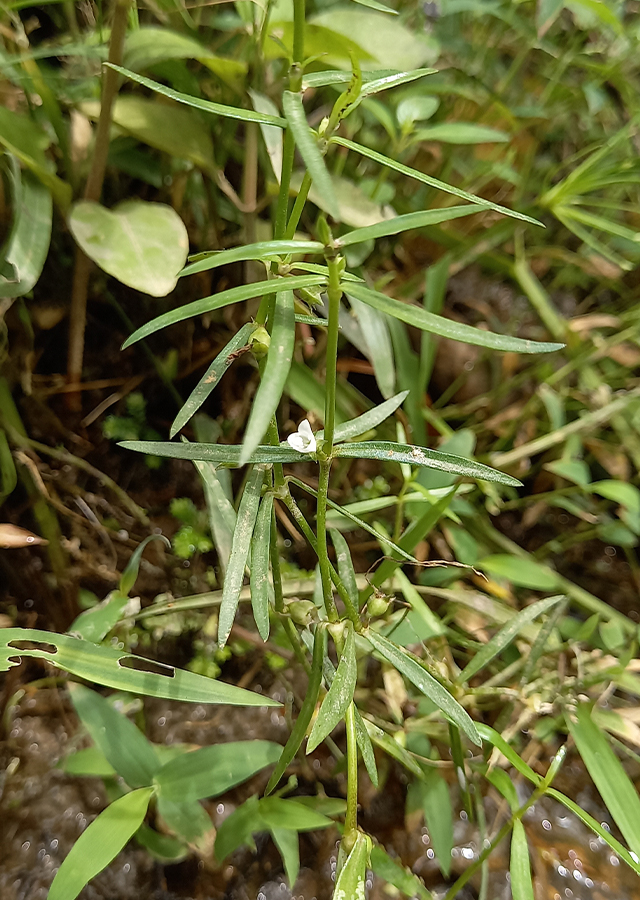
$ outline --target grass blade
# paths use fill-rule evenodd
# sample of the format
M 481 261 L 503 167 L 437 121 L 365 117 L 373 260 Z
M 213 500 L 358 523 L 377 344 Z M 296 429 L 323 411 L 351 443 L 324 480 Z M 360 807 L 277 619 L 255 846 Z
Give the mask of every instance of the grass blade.
M 427 312 L 424 308 L 399 301 L 359 284 L 343 283 L 341 287 L 348 297 L 352 296 L 382 312 L 432 334 L 469 344 L 496 350 L 520 353 L 540 353 L 560 350 L 565 345 L 557 343 L 538 342 L 489 332 Z
M 239 506 L 230 559 L 224 583 L 219 616 L 218 635 L 218 642 L 221 649 L 225 646 L 231 630 L 237 609 L 257 513 L 264 476 L 264 468 L 256 465 L 249 474 Z
M 344 444 L 334 447 L 333 457 L 364 459 L 375 459 L 388 462 L 394 462 L 430 468 L 461 476 L 513 486 L 521 486 L 521 482 L 514 478 L 490 467 L 472 460 L 439 451 L 386 441 L 367 441 Z
M 456 679 L 456 683 L 463 684 L 468 681 L 511 644 L 523 627 L 561 602 L 566 598 L 562 595 L 543 599 L 526 607 L 513 616 L 471 660 Z
M 327 281 L 324 277 L 316 275 L 304 275 L 300 276 L 287 276 L 286 280 L 281 278 L 276 278 L 232 288 L 187 304 L 157 317 L 139 328 L 123 343 L 122 350 L 168 326 L 196 316 L 202 315 L 238 302 L 270 294 L 275 294 L 284 289 L 292 290 L 321 286 Z
M 174 437 L 197 411 L 216 387 L 222 376 L 230 366 L 236 357 L 237 351 L 246 345 L 251 334 L 255 327 L 253 323 L 246 323 L 226 345 L 215 358 L 197 385 L 194 389 L 176 417 L 171 427 L 170 438 Z
M 528 845 L 524 828 L 521 819 L 514 820 L 511 844 L 510 867 L 511 889 L 513 900 L 534 900 L 534 892 L 531 874 Z
M 108 865 L 116 856 L 142 824 L 154 789 L 147 786 L 124 795 L 109 805 L 86 829 L 77 840 L 56 874 L 48 894 L 49 900 L 74 900 L 87 883 Z
M 356 684 L 357 672 L 354 631 L 352 627 L 348 627 L 347 634 L 338 667 L 330 688 L 322 703 L 307 743 L 306 754 L 310 753 L 329 735 L 344 716 L 349 705 L 353 700 Z
M 283 107 L 287 122 L 293 134 L 298 148 L 316 188 L 323 197 L 328 212 L 335 219 L 339 219 L 339 209 L 333 183 L 326 166 L 315 136 L 311 130 L 306 118 L 300 94 L 285 90 L 283 94 Z
M 582 759 L 602 798 L 630 848 L 636 855 L 640 857 L 640 801 L 636 790 L 601 730 L 591 718 L 591 707 L 586 704 L 578 704 L 574 719 L 567 715 L 567 725 Z
M 365 635 L 375 650 L 380 653 L 383 657 L 430 699 L 436 704 L 448 720 L 459 727 L 475 745 L 481 746 L 481 739 L 474 723 L 466 711 L 439 682 L 434 679 L 424 668 L 403 649 L 379 634 L 369 629 Z
M 262 500 L 258 513 L 251 546 L 251 601 L 254 618 L 259 633 L 264 642 L 268 639 L 270 630 L 269 613 L 269 556 L 273 501 L 273 493 L 267 493 Z
M 313 241 L 275 240 L 250 244 L 221 251 L 214 251 L 204 254 L 203 258 L 196 259 L 184 268 L 180 273 L 181 277 L 209 270 L 229 263 L 251 260 L 267 260 L 279 257 L 285 257 L 292 254 L 323 254 L 323 244 Z
M 396 161 L 364 146 L 353 142 L 345 138 L 333 136 L 330 141 L 358 153 L 384 166 L 428 185 L 432 187 L 465 200 L 514 218 L 537 225 L 542 225 L 539 221 L 521 213 L 509 209 L 450 185 Z
M 240 459 L 240 465 L 244 465 L 259 445 L 265 434 L 282 396 L 291 365 L 295 340 L 294 299 L 292 290 L 283 290 L 276 294 L 274 319 L 270 345 L 260 383 L 253 402 L 244 437 Z
M 125 77 L 175 101 L 213 114 L 246 122 L 255 122 L 261 124 L 274 125 L 282 128 L 286 128 L 286 120 L 280 117 L 265 114 L 246 109 L 227 106 L 181 93 L 115 64 L 106 62 L 106 65 Z
M 402 215 L 368 226 L 356 229 L 338 238 L 336 242 L 338 246 L 344 247 L 383 237 L 399 234 L 414 229 L 435 225 L 461 217 L 485 211 L 487 206 L 476 204 L 435 209 Z

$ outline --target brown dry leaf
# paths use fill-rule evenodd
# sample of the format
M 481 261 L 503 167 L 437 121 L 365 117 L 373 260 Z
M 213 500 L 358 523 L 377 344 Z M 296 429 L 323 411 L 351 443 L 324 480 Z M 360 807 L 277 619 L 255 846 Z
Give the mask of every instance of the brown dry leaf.
M 45 545 L 49 542 L 26 529 L 7 523 L 0 523 L 0 548 L 17 548 L 40 545 Z
M 584 446 L 591 452 L 597 461 L 607 472 L 612 478 L 623 481 L 628 481 L 630 477 L 630 465 L 629 460 L 625 453 L 619 448 L 605 441 L 595 438 L 584 438 Z
M 619 328 L 621 323 L 619 318 L 613 315 L 597 313 L 575 317 L 567 321 L 568 328 L 574 332 L 582 334 L 588 333 L 597 328 Z
M 614 360 L 618 364 L 627 368 L 634 368 L 640 365 L 640 349 L 634 345 L 628 342 L 623 342 L 607 349 L 602 355 Z

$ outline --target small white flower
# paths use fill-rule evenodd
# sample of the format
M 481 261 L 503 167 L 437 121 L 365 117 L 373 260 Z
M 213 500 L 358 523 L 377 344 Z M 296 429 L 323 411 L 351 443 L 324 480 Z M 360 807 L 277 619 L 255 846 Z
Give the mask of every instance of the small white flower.
M 308 420 L 306 418 L 299 424 L 298 431 L 288 436 L 287 441 L 292 448 L 301 453 L 314 453 L 316 450 L 316 440 Z

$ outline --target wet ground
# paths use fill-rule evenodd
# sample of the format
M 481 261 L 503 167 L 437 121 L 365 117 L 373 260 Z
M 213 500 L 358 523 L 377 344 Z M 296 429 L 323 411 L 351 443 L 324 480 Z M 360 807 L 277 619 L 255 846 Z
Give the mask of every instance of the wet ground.
M 60 759 L 83 743 L 70 704 L 58 687 L 27 690 L 9 710 L 5 721 L 8 736 L 0 745 L 0 767 L 4 772 L 1 797 L 0 890 L 1 900 L 45 900 L 54 873 L 78 836 L 107 803 L 101 779 L 70 777 L 56 767 Z M 240 850 L 219 866 L 207 852 L 172 866 L 153 861 L 147 852 L 131 842 L 108 868 L 82 891 L 82 900 L 329 900 L 336 857 L 338 835 L 336 830 L 301 835 L 301 873 L 292 891 L 286 884 L 280 858 L 268 836 L 256 836 L 256 851 Z M 524 819 L 536 884 L 536 900 L 633 900 L 640 897 L 640 879 L 604 844 L 563 807 L 545 798 L 528 811 Z M 164 743 L 184 742 L 201 745 L 255 737 L 284 742 L 288 731 L 282 711 L 267 708 L 247 709 L 170 703 L 154 700 L 144 702 L 148 737 Z M 391 769 L 382 793 L 363 785 L 362 824 L 398 858 L 422 878 L 438 898 L 447 890 L 432 851 L 429 833 L 421 822 L 404 816 L 406 779 L 400 770 Z M 455 878 L 477 857 L 481 844 L 476 826 L 461 811 L 456 818 L 451 877 Z M 344 796 L 344 777 L 333 773 L 331 759 L 321 753 L 309 759 L 310 772 L 298 767 L 300 790 L 312 789 L 313 780 L 333 796 Z M 564 775 L 575 799 L 609 828 L 610 824 L 578 762 L 568 762 Z M 486 896 L 491 900 L 510 900 L 507 839 L 490 858 Z M 215 827 L 252 793 L 263 791 L 266 778 L 261 775 L 226 796 L 204 804 Z M 504 811 L 490 794 L 485 800 L 488 834 L 493 835 L 503 822 Z M 395 894 L 371 875 L 367 900 L 386 900 Z M 479 875 L 459 895 L 459 900 L 474 900 L 480 887 Z M 276 679 L 265 688 L 270 695 L 283 700 L 286 687 Z

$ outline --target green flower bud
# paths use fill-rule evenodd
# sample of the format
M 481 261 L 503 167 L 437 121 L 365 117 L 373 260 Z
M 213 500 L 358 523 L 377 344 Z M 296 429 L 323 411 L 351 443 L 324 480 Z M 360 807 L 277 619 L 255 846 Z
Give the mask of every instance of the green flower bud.
M 313 601 L 307 600 L 294 599 L 287 603 L 287 611 L 294 622 L 302 627 L 307 627 L 318 619 L 318 611 Z
M 258 326 L 252 334 L 250 340 L 251 349 L 256 359 L 262 359 L 267 353 L 270 345 L 271 337 L 267 329 L 262 326 Z

